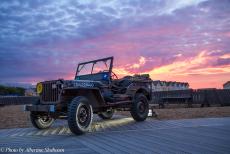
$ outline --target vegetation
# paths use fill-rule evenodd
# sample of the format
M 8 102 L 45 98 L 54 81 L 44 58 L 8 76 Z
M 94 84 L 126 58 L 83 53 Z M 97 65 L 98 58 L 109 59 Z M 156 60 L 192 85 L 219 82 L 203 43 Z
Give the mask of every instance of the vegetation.
M 0 86 L 0 95 L 12 95 L 23 96 L 25 92 L 25 89 L 20 87 L 9 87 L 1 85 Z

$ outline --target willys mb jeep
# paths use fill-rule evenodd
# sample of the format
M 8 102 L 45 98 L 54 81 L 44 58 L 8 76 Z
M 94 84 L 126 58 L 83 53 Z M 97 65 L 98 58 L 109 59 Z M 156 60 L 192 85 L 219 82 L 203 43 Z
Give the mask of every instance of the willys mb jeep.
M 137 121 L 143 121 L 148 117 L 149 103 L 151 99 L 151 80 L 148 75 L 142 75 L 126 76 L 120 79 L 117 76 L 112 70 L 113 66 L 113 57 L 106 58 L 80 63 L 78 64 L 76 74 L 74 80 L 63 80 L 63 79 L 41 82 L 37 84 L 37 92 L 39 95 L 39 100 L 32 105 L 26 105 L 25 110 L 30 112 L 31 123 L 37 128 L 40 129 L 50 128 L 55 119 L 67 119 L 70 130 L 77 135 L 83 134 L 89 130 L 92 122 L 93 114 L 98 114 L 99 117 L 103 119 L 111 119 L 115 110 L 130 111 L 133 118 Z

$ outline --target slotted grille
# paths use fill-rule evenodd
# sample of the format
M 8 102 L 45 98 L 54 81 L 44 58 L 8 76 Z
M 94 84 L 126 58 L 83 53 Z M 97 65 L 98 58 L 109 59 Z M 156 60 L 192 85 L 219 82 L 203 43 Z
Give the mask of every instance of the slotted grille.
M 59 86 L 57 86 L 55 81 L 51 82 L 46 82 L 42 83 L 43 87 L 43 90 L 41 96 L 43 102 L 54 102 L 58 101 L 59 91 Z

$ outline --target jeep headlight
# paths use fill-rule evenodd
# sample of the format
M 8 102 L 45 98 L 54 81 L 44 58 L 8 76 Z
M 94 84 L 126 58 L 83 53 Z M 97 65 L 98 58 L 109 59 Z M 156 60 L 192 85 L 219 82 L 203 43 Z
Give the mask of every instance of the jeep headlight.
M 36 89 L 38 94 L 42 93 L 43 88 L 42 83 L 38 83 Z

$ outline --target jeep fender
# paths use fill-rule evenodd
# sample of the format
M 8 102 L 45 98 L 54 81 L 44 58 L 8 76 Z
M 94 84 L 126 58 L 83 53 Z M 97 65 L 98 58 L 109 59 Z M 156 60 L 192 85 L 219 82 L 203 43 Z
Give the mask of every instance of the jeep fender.
M 146 96 L 149 101 L 151 100 L 151 95 L 148 89 L 144 88 L 140 88 L 136 91 L 135 95 L 138 93 L 140 93 Z
M 64 89 L 62 94 L 62 98 L 66 103 L 67 101 L 69 102 L 74 98 L 78 96 L 82 96 L 86 97 L 89 101 L 93 108 L 97 108 L 106 106 L 107 105 L 99 89 L 97 88 L 68 88 Z
M 131 96 L 133 97 L 131 98 L 134 98 L 136 94 L 141 93 L 145 95 L 150 102 L 152 98 L 151 94 L 151 90 L 147 88 L 143 87 L 131 87 L 133 88 L 130 87 L 127 91 L 126 95 L 127 94 Z

